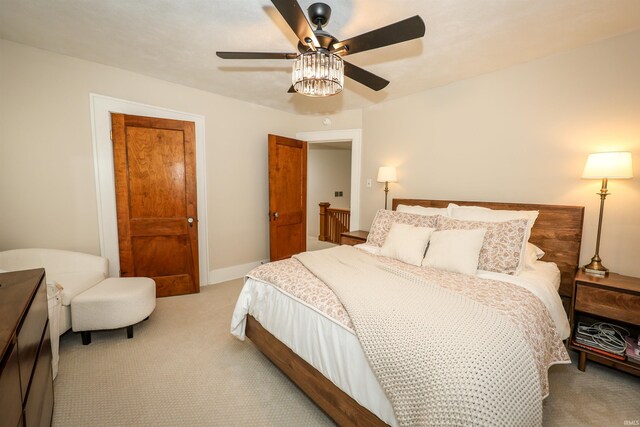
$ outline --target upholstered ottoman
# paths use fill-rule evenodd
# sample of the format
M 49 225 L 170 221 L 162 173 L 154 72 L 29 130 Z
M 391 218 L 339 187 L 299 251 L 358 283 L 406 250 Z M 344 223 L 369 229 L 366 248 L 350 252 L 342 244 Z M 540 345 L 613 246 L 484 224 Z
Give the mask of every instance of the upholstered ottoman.
M 83 345 L 91 343 L 91 331 L 122 328 L 127 327 L 127 338 L 133 338 L 133 325 L 146 319 L 154 311 L 156 304 L 156 290 L 155 283 L 151 278 L 108 278 L 91 288 L 75 297 L 71 302 L 71 320 L 73 332 L 81 332 Z

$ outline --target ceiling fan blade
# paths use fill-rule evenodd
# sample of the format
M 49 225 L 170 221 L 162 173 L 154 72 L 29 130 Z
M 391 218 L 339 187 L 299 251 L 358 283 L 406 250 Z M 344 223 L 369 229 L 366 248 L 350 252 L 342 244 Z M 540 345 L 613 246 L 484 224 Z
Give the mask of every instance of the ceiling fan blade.
M 299 4 L 296 0 L 271 0 L 273 4 L 300 40 L 305 45 L 311 45 L 316 48 L 320 46 L 311 26 Z
M 296 89 L 295 91 L 293 84 L 288 90 L 288 93 L 296 93 Z
M 417 15 L 395 23 L 354 37 L 346 40 L 332 44 L 332 51 L 338 50 L 346 46 L 344 53 L 341 53 L 342 56 L 383 47 L 425 36 L 425 24 L 421 17 Z
M 390 82 L 372 73 L 354 65 L 345 61 L 344 62 L 344 72 L 346 76 L 376 91 L 378 91 L 386 87 Z
M 265 52 L 216 52 L 217 56 L 224 59 L 294 59 L 299 55 L 296 53 L 287 53 Z

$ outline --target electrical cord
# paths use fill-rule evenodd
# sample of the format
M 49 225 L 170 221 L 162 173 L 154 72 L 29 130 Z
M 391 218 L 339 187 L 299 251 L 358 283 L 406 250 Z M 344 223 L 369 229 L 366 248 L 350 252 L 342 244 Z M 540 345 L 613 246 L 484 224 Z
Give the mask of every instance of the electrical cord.
M 627 346 L 625 339 L 626 336 L 629 336 L 629 331 L 622 327 L 603 322 L 598 322 L 591 325 L 578 324 L 578 333 L 583 335 L 594 342 L 601 349 L 617 354 L 624 354 Z

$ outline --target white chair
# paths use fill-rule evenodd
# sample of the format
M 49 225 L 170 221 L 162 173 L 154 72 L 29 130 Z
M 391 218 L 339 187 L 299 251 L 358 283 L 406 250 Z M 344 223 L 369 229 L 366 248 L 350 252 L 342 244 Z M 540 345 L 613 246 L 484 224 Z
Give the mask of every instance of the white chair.
M 51 249 L 16 249 L 0 252 L 0 269 L 10 271 L 38 268 L 45 268 L 47 283 L 59 283 L 63 288 L 61 295 L 62 299 L 62 310 L 60 310 L 59 329 L 60 336 L 72 327 L 70 303 L 73 298 L 104 280 L 108 275 L 108 258 L 76 252 Z

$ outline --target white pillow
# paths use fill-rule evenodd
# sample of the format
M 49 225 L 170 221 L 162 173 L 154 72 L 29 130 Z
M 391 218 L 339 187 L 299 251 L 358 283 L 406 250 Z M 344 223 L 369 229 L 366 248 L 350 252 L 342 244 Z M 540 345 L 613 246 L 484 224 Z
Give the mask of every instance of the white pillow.
M 438 268 L 443 270 L 471 275 L 476 274 L 479 261 L 479 256 L 483 243 L 486 229 L 475 229 L 471 230 L 448 230 L 436 231 L 432 233 L 426 255 L 421 266 Z
M 530 230 L 538 216 L 539 211 L 511 210 L 496 210 L 478 206 L 459 206 L 450 202 L 448 209 L 452 218 L 466 220 L 490 222 L 501 222 L 523 218 L 528 219 L 529 223 L 528 226 Z
M 448 216 L 448 208 L 438 208 L 417 206 L 412 206 L 399 204 L 396 209 L 397 212 L 402 212 L 415 214 L 427 216 L 432 216 L 437 215 Z
M 532 266 L 536 261 L 541 259 L 545 254 L 543 250 L 536 246 L 528 242 L 526 246 L 526 253 L 525 258 L 527 266 Z
M 409 264 L 420 266 L 424 256 L 430 236 L 435 229 L 426 227 L 417 227 L 412 225 L 399 223 L 393 223 L 384 243 L 381 248 L 380 255 L 393 258 Z
M 456 219 L 489 222 L 502 222 L 517 219 L 528 219 L 527 226 L 524 242 L 528 242 L 531 234 L 531 230 L 538 216 L 539 211 L 511 210 L 496 210 L 478 206 L 459 206 L 450 202 L 448 208 L 450 217 Z M 524 243 L 521 248 L 520 259 L 515 274 L 518 274 L 524 268 L 527 263 L 526 256 L 526 245 Z
M 458 209 L 467 209 L 472 208 L 475 210 L 483 210 L 490 211 L 491 209 L 483 207 L 477 206 L 460 206 L 454 203 L 450 203 L 447 207 L 448 217 L 452 217 L 453 210 Z

